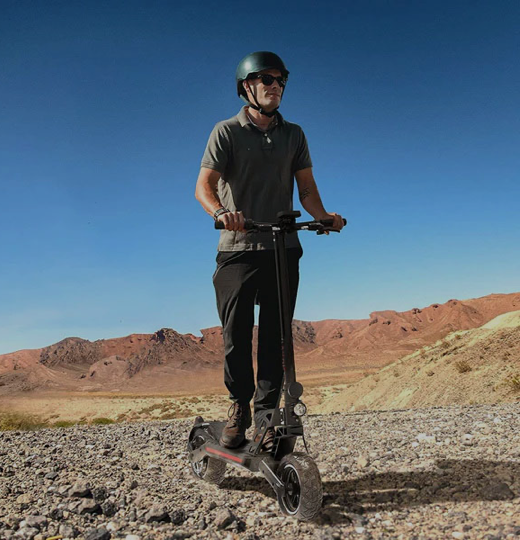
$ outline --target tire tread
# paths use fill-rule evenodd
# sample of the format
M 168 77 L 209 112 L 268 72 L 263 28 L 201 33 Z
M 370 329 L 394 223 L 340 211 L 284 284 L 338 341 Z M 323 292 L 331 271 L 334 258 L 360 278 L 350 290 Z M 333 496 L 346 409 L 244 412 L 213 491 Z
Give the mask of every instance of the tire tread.
M 290 464 L 297 470 L 300 481 L 300 503 L 297 512 L 292 515 L 301 521 L 309 521 L 316 517 L 322 507 L 323 491 L 320 473 L 316 464 L 312 458 L 307 454 L 299 452 L 295 452 L 284 457 L 281 462 L 278 470 L 281 472 L 286 464 Z M 288 513 L 281 502 L 280 507 L 284 513 Z
M 206 482 L 217 485 L 221 484 L 225 477 L 226 469 L 226 463 L 222 461 L 212 458 L 207 458 L 208 460 L 207 467 L 203 478 Z

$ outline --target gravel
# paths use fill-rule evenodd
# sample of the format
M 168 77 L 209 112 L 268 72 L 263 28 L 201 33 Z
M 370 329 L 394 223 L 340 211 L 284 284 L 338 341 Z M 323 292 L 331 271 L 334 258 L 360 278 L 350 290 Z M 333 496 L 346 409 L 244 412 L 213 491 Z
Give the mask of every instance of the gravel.
M 245 539 L 299 538 L 309 540 L 364 539 L 520 539 L 520 404 L 508 404 L 335 414 L 305 418 L 308 447 L 321 472 L 325 499 L 322 512 L 314 522 L 302 523 L 282 515 L 270 486 L 262 477 L 230 466 L 220 489 L 193 478 L 187 461 L 186 442 L 192 421 L 184 420 L 46 429 L 33 432 L 0 432 L 0 539 L 45 540 L 54 536 L 90 540 Z

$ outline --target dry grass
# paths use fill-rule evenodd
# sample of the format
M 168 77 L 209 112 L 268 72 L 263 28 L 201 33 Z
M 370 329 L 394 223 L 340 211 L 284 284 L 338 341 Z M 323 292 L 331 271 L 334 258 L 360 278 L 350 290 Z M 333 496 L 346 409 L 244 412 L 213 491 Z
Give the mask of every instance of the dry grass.
M 457 371 L 462 374 L 462 373 L 466 373 L 472 370 L 472 368 L 470 364 L 465 360 L 459 360 L 454 364 Z
M 90 424 L 97 425 L 102 425 L 111 424 L 115 423 L 115 421 L 109 418 L 103 417 L 98 417 L 100 418 L 95 418 L 91 420 Z
M 53 424 L 53 427 L 58 428 L 66 428 L 73 427 L 73 426 L 81 424 L 85 424 L 85 422 L 65 421 L 58 421 Z
M 35 414 L 29 414 L 21 412 L 11 411 L 9 412 L 0 412 L 0 431 L 27 431 L 48 428 L 67 428 L 85 424 L 100 425 L 112 424 L 116 422 L 110 418 L 102 417 L 93 418 L 89 423 L 85 419 L 77 420 L 62 420 L 51 423 L 49 419 L 45 419 Z
M 56 393 L 24 394 L 0 401 L 0 429 L 36 429 L 46 427 L 68 428 L 79 424 L 92 425 L 126 422 L 166 421 L 175 419 L 192 418 L 199 416 L 209 420 L 226 419 L 230 402 L 227 394 L 221 393 L 190 395 L 164 395 L 91 393 L 64 392 Z M 342 392 L 347 385 L 339 382 L 335 376 L 321 384 L 324 379 L 303 381 L 305 387 L 303 400 L 311 413 L 320 413 L 322 405 L 335 395 Z M 361 378 L 361 370 L 356 377 Z
M 0 413 L 0 431 L 23 430 L 33 430 L 48 427 L 48 423 L 40 417 L 36 415 L 17 412 L 7 412 L 3 413 Z
M 518 375 L 510 375 L 510 376 L 506 378 L 505 383 L 509 388 L 515 392 L 520 392 L 520 374 Z

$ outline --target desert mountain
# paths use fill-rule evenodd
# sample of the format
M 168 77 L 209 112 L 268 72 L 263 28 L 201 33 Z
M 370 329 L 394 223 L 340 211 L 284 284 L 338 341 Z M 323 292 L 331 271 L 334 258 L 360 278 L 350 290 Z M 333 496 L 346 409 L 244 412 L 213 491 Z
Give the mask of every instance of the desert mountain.
M 520 400 L 520 310 L 500 315 L 480 328 L 453 332 L 431 345 L 426 346 L 370 375 L 336 395 L 321 407 L 323 412 L 359 410 L 390 409 L 451 405 L 489 404 Z
M 223 388 L 221 370 L 223 354 L 222 330 L 219 326 L 202 330 L 200 337 L 164 328 L 152 334 L 134 334 L 121 338 L 91 341 L 75 337 L 67 338 L 53 345 L 41 349 L 20 351 L 0 356 L 0 394 L 5 395 L 16 391 L 45 390 L 132 392 L 152 393 L 178 391 L 193 393 L 208 388 Z M 293 331 L 298 372 L 301 379 L 313 379 L 318 383 L 328 379 L 352 381 L 360 379 L 364 373 L 374 371 L 426 345 L 430 345 L 453 331 L 479 327 L 500 314 L 520 309 L 520 293 L 490 295 L 481 298 L 461 301 L 455 300 L 402 312 L 388 310 L 371 313 L 369 319 L 357 320 L 328 320 L 316 322 L 293 321 Z M 253 345 L 256 351 L 256 331 Z

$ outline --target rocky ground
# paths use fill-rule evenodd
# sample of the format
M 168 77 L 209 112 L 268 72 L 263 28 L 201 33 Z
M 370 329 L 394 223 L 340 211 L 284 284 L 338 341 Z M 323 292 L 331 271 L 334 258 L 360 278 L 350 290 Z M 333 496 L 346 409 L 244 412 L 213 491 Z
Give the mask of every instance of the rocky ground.
M 185 420 L 47 429 L 31 432 L 0 432 L 0 539 L 41 539 L 57 538 L 149 540 L 192 538 L 226 539 L 295 538 L 323 540 L 347 538 L 484 539 L 520 538 L 520 404 L 508 404 L 337 414 L 310 417 L 306 421 L 306 434 L 323 479 L 324 501 L 322 513 L 315 522 L 301 523 L 281 515 L 271 489 L 264 479 L 231 467 L 221 488 L 199 482 L 190 474 L 185 445 L 192 421 Z

